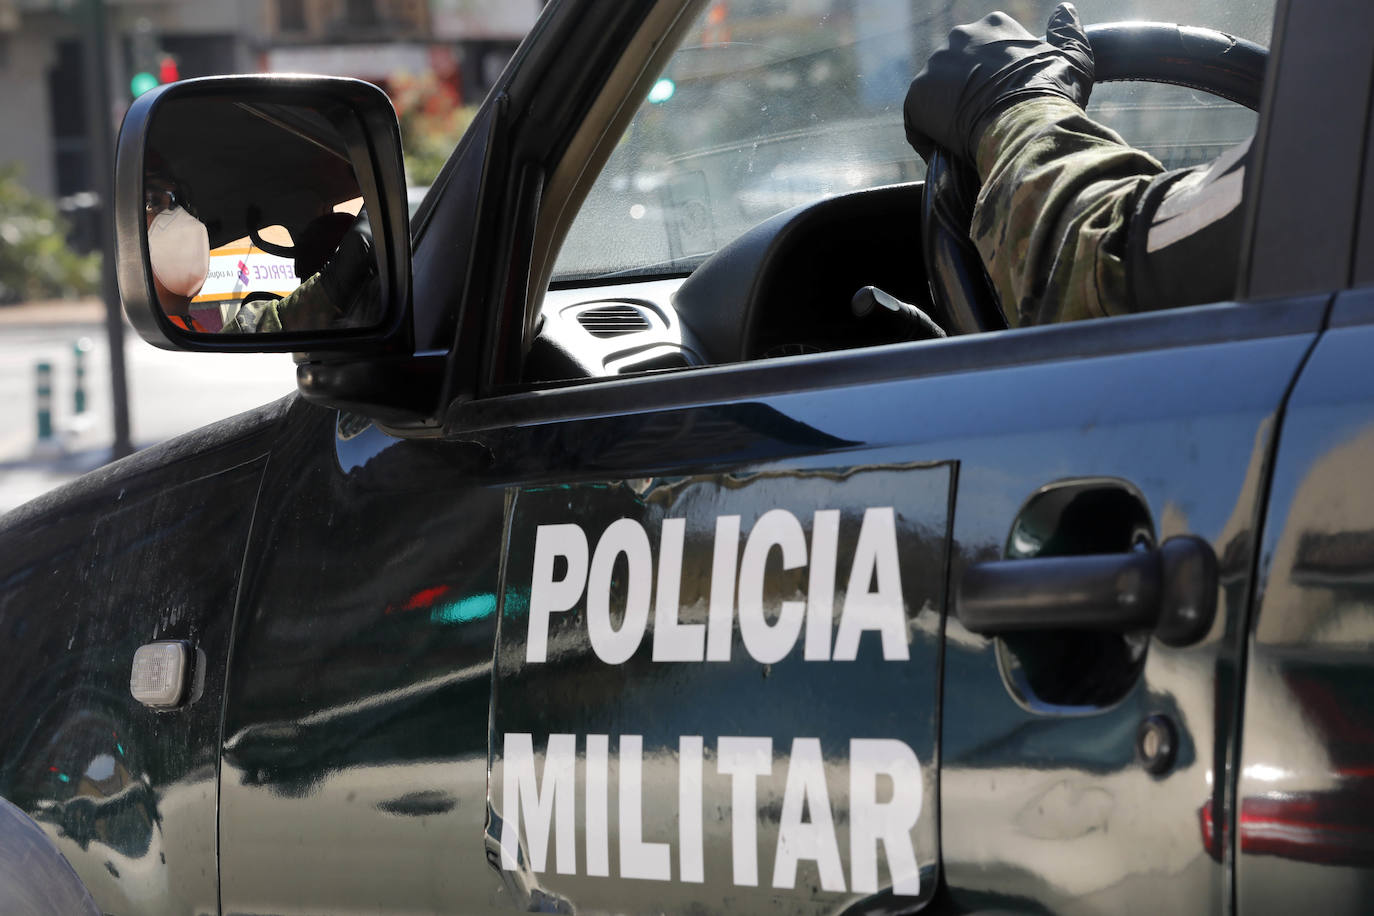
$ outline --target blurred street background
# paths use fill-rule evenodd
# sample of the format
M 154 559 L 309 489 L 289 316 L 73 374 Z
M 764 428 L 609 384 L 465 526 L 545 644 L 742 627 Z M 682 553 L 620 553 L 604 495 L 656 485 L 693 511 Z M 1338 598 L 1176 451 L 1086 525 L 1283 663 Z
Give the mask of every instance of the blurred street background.
M 308 72 L 361 78 L 381 86 L 393 99 L 402 127 L 408 182 L 417 203 L 536 16 L 545 0 L 0 0 L 0 215 L 0 514 L 110 460 L 294 391 L 294 367 L 288 355 L 183 354 L 147 346 L 122 320 L 107 321 L 107 301 L 117 298 L 101 267 L 110 234 L 105 221 L 115 134 L 132 99 L 164 82 L 223 73 Z M 112 367 L 112 346 L 124 355 Z
M 110 460 L 114 438 L 109 350 L 103 303 L 95 299 L 71 301 L 46 301 L 0 308 L 0 514 Z M 162 350 L 147 345 L 130 330 L 124 339 L 133 448 L 138 449 L 278 398 L 296 389 L 294 367 L 289 354 L 193 354 Z M 48 376 L 46 422 L 39 415 L 44 406 L 38 392 L 44 367 Z
M 419 202 L 546 0 L 0 0 L 0 331 L 0 513 L 109 460 L 293 391 L 295 371 L 289 356 L 186 354 L 156 350 L 127 328 L 120 313 L 111 269 L 109 211 L 116 130 L 133 99 L 163 83 L 228 72 L 310 72 L 366 79 L 387 91 L 399 116 L 412 207 Z M 911 76 L 953 26 L 1000 7 L 1027 24 L 1044 22 L 1056 0 L 711 0 L 613 153 L 559 255 L 558 270 L 568 276 L 595 276 L 646 264 L 691 264 L 771 214 L 836 193 L 919 178 L 925 168 L 906 143 L 900 108 Z M 1253 114 L 1183 89 L 1127 84 L 1098 88 L 1093 114 L 1175 167 L 1208 160 L 1254 132 Z M 1150 18 L 1219 26 L 1262 43 L 1268 39 L 1268 5 L 1246 8 L 1228 0 L 1079 0 L 1085 21 Z

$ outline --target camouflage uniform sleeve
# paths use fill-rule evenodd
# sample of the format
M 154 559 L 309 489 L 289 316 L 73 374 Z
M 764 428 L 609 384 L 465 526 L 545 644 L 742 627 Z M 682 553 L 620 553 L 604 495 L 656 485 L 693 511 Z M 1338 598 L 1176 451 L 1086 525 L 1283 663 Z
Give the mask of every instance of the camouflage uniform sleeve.
M 372 244 L 370 227 L 363 216 L 358 218 L 363 229 L 348 232 L 331 258 L 317 271 L 286 296 L 275 300 L 260 300 L 243 305 L 224 325 L 223 331 L 231 333 L 255 333 L 366 326 L 381 321 L 381 291 Z
M 328 327 L 330 322 L 341 313 L 324 283 L 323 272 L 317 272 L 284 297 L 273 300 L 257 300 L 242 305 L 234 315 L 225 322 L 222 333 L 265 333 Z
M 980 139 L 977 165 L 983 186 L 975 206 L 971 234 L 1001 300 L 1009 325 L 1014 327 L 1121 314 L 1130 310 L 1126 267 L 1127 235 L 1141 195 L 1164 168 L 1154 158 L 1127 145 L 1116 133 L 1090 120 L 1073 102 L 1044 96 L 1015 104 L 997 116 Z

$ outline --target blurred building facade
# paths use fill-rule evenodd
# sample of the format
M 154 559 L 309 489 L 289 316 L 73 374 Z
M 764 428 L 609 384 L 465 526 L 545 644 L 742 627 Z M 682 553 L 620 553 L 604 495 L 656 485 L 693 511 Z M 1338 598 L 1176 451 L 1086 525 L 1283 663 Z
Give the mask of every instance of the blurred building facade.
M 84 43 L 93 10 L 87 0 L 0 0 L 0 80 L 7 89 L 0 97 L 0 123 L 7 125 L 0 139 L 0 163 L 20 163 L 25 184 L 38 194 L 59 199 L 81 194 L 91 188 L 88 119 L 91 101 L 86 84 L 87 56 Z M 179 63 L 181 77 L 254 69 L 254 50 L 259 41 L 257 0 L 229 3 L 206 0 L 114 0 L 104 5 L 110 52 L 110 72 L 104 75 L 116 125 L 131 100 L 130 77 L 144 68 L 157 68 L 164 54 Z
M 262 58 L 258 69 L 270 72 L 307 72 L 354 76 L 386 87 L 393 78 L 433 75 L 464 104 L 474 104 L 483 98 L 518 44 L 538 16 L 544 0 L 263 0 Z
M 24 184 L 37 194 L 58 200 L 77 228 L 74 244 L 83 248 L 83 212 L 91 207 L 88 66 L 85 40 L 95 4 L 102 2 L 111 64 L 103 82 L 116 126 L 135 95 L 129 81 L 140 72 L 166 80 L 236 72 L 310 72 L 363 78 L 383 86 L 398 76 L 435 78 L 465 105 L 480 101 L 539 12 L 544 0 L 0 0 L 0 79 L 7 90 L 0 94 L 0 166 L 19 162 Z

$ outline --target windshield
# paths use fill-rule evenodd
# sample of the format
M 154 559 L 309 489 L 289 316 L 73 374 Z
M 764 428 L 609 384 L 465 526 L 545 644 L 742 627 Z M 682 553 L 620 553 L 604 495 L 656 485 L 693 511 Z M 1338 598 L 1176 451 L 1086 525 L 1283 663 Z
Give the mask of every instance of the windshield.
M 555 267 L 555 281 L 687 273 L 717 249 L 770 215 L 835 194 L 921 178 L 925 167 L 905 141 L 901 105 L 912 77 L 952 27 L 1000 8 L 1039 32 L 1058 0 L 716 0 L 706 6 L 635 115 L 570 228 Z M 1089 112 L 1174 168 L 1205 160 L 1254 132 L 1255 115 L 1222 99 L 1176 87 L 1139 83 L 1098 86 Z M 1143 19 L 1212 27 L 1268 45 L 1273 0 L 1082 0 L 1077 6 L 1085 23 Z

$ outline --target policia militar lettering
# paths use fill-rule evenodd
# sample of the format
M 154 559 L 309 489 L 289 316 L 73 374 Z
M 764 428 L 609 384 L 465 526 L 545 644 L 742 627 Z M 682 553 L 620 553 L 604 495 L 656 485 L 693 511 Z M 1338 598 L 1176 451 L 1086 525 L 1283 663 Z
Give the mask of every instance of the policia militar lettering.
M 1039 40 L 1003 12 L 955 29 L 912 82 L 903 108 L 908 141 L 928 162 L 937 147 L 976 165 L 981 183 L 970 234 L 982 258 L 1010 327 L 1083 319 L 1223 300 L 1233 296 L 1241 229 L 1241 198 L 1251 142 L 1241 143 L 1209 164 L 1166 172 L 1159 162 L 1084 114 L 1096 73 L 1093 53 L 1073 4 L 1061 3 L 1049 19 L 1046 40 Z

